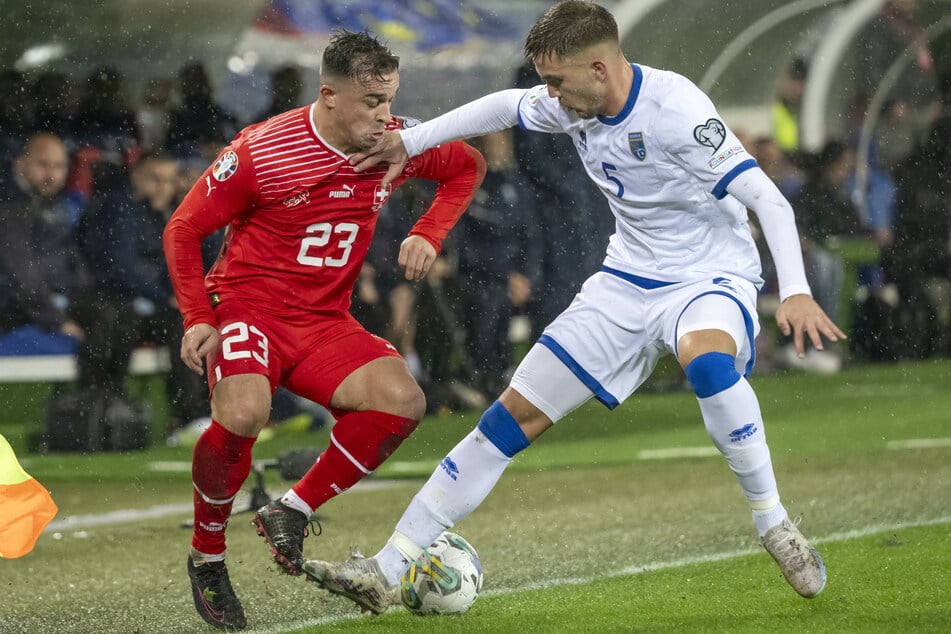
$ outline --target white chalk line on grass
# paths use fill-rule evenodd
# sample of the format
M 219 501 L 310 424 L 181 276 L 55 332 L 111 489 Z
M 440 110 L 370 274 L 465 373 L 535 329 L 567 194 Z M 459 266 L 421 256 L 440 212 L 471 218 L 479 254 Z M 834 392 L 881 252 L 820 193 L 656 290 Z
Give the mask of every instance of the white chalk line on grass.
M 51 521 L 44 529 L 43 533 L 55 533 L 64 531 L 85 529 L 100 526 L 110 526 L 141 521 L 158 519 L 178 515 L 192 516 L 193 502 L 157 505 L 143 509 L 123 509 L 105 513 L 65 516 Z M 358 493 L 395 488 L 401 486 L 419 486 L 416 482 L 393 480 L 363 480 L 348 491 Z M 243 490 L 236 495 L 235 508 L 242 508 L 250 504 L 250 492 Z M 268 494 L 273 498 L 280 494 L 269 490 Z
M 619 570 L 594 577 L 562 578 L 530 583 L 514 587 L 499 588 L 483 591 L 480 596 L 501 596 L 546 589 L 555 587 L 583 585 L 604 579 L 632 576 L 652 572 L 680 568 L 700 564 L 712 563 L 747 556 L 761 552 L 759 548 L 743 549 L 625 567 Z M 937 518 L 900 523 L 887 526 L 878 525 L 834 533 L 812 540 L 814 544 L 842 542 L 887 532 L 911 528 L 951 524 L 951 515 Z M 373 618 L 357 613 L 352 614 L 330 616 L 286 623 L 279 627 L 249 630 L 250 634 L 280 634 L 299 629 L 328 625 L 358 618 Z

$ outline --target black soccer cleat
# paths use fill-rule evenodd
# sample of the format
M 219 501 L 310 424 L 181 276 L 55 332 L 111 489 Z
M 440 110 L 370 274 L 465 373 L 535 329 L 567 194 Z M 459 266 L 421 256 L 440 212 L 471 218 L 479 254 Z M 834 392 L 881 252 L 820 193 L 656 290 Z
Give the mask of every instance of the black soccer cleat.
M 188 556 L 187 565 L 196 610 L 205 621 L 216 628 L 228 631 L 242 630 L 246 628 L 247 622 L 243 608 L 231 585 L 225 561 L 210 562 L 195 564 L 191 555 Z
M 312 525 L 311 519 L 301 512 L 285 505 L 281 500 L 275 500 L 257 510 L 251 523 L 257 528 L 257 534 L 264 538 L 270 549 L 275 561 L 284 573 L 294 576 L 301 576 L 303 563 L 303 540 L 309 534 L 308 525 Z M 316 534 L 320 534 L 319 525 Z

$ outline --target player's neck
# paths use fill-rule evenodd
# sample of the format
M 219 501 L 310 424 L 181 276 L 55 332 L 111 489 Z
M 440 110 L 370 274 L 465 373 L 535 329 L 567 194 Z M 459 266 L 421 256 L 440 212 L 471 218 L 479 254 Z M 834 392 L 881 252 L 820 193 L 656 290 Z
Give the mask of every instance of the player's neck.
M 621 113 L 627 103 L 633 85 L 634 77 L 634 72 L 630 63 L 621 56 L 617 61 L 618 72 L 617 73 L 618 80 L 609 85 L 606 102 L 605 111 L 601 114 L 608 117 L 614 117 Z
M 334 125 L 331 115 L 326 109 L 321 107 L 319 99 L 313 110 L 314 127 L 324 143 L 328 144 L 334 149 L 348 156 L 352 153 L 346 146 L 347 140 L 339 134 L 339 127 Z

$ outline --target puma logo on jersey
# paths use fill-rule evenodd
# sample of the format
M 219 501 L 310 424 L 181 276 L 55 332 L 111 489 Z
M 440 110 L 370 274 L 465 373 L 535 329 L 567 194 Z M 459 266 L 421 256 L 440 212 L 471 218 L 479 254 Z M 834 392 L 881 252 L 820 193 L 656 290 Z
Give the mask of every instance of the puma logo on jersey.
M 343 190 L 336 190 L 329 192 L 329 198 L 341 199 L 350 198 L 354 194 L 355 190 L 355 185 L 342 185 Z
M 205 197 L 210 196 L 210 195 L 213 190 L 217 188 L 216 187 L 212 185 L 212 183 L 211 176 L 206 176 L 205 179 L 208 190 Z
M 305 190 L 283 201 L 283 205 L 288 208 L 296 206 L 305 203 L 309 203 L 309 191 Z

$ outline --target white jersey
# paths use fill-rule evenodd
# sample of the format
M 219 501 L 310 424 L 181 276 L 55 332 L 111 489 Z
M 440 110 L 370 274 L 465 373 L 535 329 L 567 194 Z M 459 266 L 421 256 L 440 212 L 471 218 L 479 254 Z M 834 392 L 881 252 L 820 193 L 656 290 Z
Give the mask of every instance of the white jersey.
M 589 177 L 602 189 L 616 218 L 616 233 L 611 237 L 604 265 L 649 280 L 664 282 L 697 281 L 718 273 L 742 277 L 759 287 L 762 283 L 759 255 L 751 234 L 746 207 L 732 196 L 727 196 L 726 187 L 738 175 L 758 165 L 724 122 L 707 96 L 687 79 L 674 73 L 632 63 L 634 81 L 624 109 L 615 117 L 580 118 L 562 108 L 543 85 L 527 90 L 518 104 L 518 122 L 523 129 L 570 135 Z

